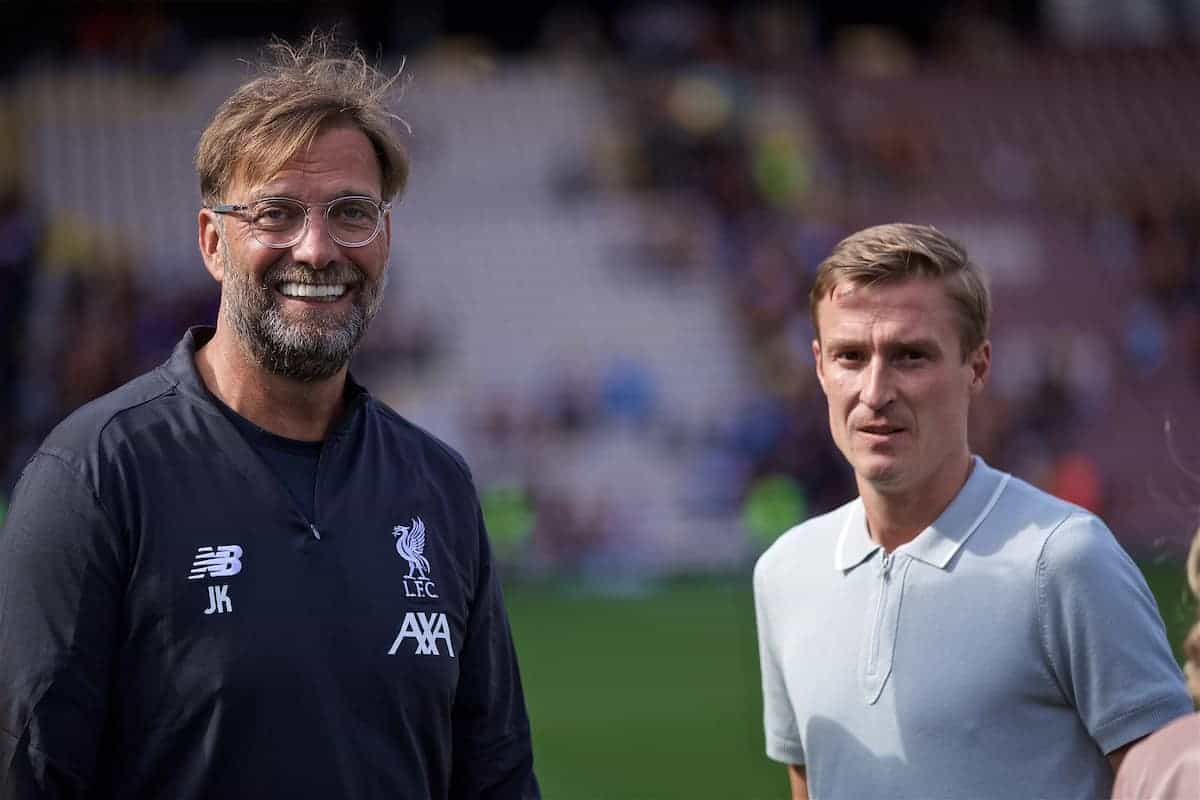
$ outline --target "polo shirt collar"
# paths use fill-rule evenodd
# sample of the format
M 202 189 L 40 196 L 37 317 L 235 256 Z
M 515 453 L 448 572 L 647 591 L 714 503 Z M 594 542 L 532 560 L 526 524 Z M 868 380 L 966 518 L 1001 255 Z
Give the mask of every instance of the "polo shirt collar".
M 951 503 L 935 521 L 911 541 L 896 550 L 939 569 L 945 569 L 995 505 L 1011 476 L 988 466 L 979 456 L 973 456 L 973 467 L 967 481 Z M 848 571 L 865 561 L 881 547 L 869 537 L 863 505 L 860 497 L 854 503 L 840 534 L 835 552 L 834 567 L 840 571 Z
M 844 572 L 848 571 L 865 561 L 881 547 L 870 538 L 866 523 L 864 506 L 860 497 L 853 502 L 845 523 L 839 536 L 835 552 L 834 566 L 838 570 Z

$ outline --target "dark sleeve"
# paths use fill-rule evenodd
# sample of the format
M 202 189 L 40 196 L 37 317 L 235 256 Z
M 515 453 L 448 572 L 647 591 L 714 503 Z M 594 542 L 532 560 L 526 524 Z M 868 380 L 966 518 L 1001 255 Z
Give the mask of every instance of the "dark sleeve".
M 108 688 L 125 582 L 119 537 L 78 466 L 60 454 L 42 451 L 28 464 L 16 488 L 8 516 L 0 533 L 0 798 L 83 798 L 89 791 L 108 707 Z
M 460 676 L 452 715 L 453 767 L 450 796 L 456 800 L 538 800 L 540 792 L 534 773 L 530 730 L 511 633 L 481 514 L 478 515 L 480 559 L 476 590 L 467 632 L 461 652 Z

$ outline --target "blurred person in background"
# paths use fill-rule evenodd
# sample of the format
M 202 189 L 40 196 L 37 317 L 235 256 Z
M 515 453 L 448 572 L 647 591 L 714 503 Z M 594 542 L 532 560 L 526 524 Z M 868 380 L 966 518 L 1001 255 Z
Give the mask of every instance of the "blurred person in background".
M 1113 792 L 1113 800 L 1193 800 L 1200 796 L 1200 712 L 1179 718 L 1131 748 L 1117 775 Z M 1200 620 L 1192 628 L 1184 644 L 1186 659 L 1185 670 L 1193 698 L 1200 704 Z M 1191 544 L 1186 563 L 1187 581 L 1193 595 L 1200 601 L 1200 529 Z
M 353 380 L 346 364 L 383 298 L 389 255 L 391 201 L 404 189 L 409 162 L 385 102 L 395 79 L 375 71 L 357 49 L 343 57 L 336 42 L 314 34 L 303 46 L 271 45 L 271 62 L 223 103 L 200 139 L 196 157 L 204 205 L 197 218 L 203 264 L 222 288 L 217 326 L 189 329 L 166 364 L 76 411 L 52 432 L 24 469 L 0 538 L 0 795 L 6 798 L 321 797 L 536 798 L 529 726 L 505 609 L 469 470 L 457 453 L 394 413 Z
M 931 227 L 896 224 L 869 228 L 842 240 L 820 266 L 810 295 L 817 377 L 827 399 L 832 437 L 853 469 L 860 497 L 783 535 L 758 561 L 754 575 L 768 757 L 787 764 L 793 797 L 1025 797 L 1094 798 L 1107 796 L 1121 758 L 1131 744 L 1192 709 L 1151 592 L 1139 570 L 1098 517 L 993 468 L 968 450 L 968 409 L 990 375 L 989 295 L 983 275 L 961 246 Z

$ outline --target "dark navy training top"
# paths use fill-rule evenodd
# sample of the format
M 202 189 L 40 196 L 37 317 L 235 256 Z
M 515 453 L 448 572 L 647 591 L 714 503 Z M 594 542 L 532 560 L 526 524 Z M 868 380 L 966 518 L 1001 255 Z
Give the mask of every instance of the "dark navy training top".
M 346 411 L 321 447 L 311 514 L 302 512 L 281 481 L 214 402 L 194 368 L 194 351 L 212 335 L 211 329 L 191 329 L 166 364 L 72 414 L 49 436 L 22 473 L 0 539 L 0 798 L 536 798 L 529 729 L 508 622 L 470 474 L 457 454 L 351 383 Z

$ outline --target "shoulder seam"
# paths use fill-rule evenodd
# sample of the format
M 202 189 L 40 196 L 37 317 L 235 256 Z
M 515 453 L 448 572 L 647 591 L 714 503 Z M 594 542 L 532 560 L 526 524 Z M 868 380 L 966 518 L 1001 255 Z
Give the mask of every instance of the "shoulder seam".
M 97 432 L 97 439 L 102 435 L 107 428 L 120 416 L 126 413 L 155 401 L 171 393 L 175 386 L 173 381 L 168 380 L 165 388 L 149 397 L 143 399 L 137 402 L 122 407 L 113 411 L 100 427 Z M 148 374 L 157 376 L 161 370 L 156 369 Z
M 1045 658 L 1052 668 L 1051 676 L 1059 689 L 1066 691 L 1057 678 L 1061 671 L 1060 665 L 1056 663 L 1049 640 L 1045 610 L 1047 600 L 1045 583 L 1043 579 L 1045 568 L 1045 551 L 1048 544 L 1066 523 L 1077 517 L 1084 518 L 1091 515 L 1071 506 L 1065 515 L 1045 536 L 1038 551 L 1038 555 L 1035 567 L 1035 604 L 1038 626 L 1039 641 Z
M 107 429 L 111 425 L 122 415 L 161 399 L 174 391 L 175 383 L 171 380 L 167 380 L 166 386 L 160 391 L 151 396 L 113 411 L 105 421 L 99 427 L 96 434 L 95 446 L 99 449 L 99 442 Z M 97 485 L 94 490 L 98 500 L 100 475 L 98 473 L 96 477 Z M 157 369 L 148 374 L 158 376 L 161 370 Z M 104 510 L 107 516 L 107 509 Z
M 95 432 L 86 439 L 89 449 L 93 444 L 97 444 L 107 428 L 119 417 L 126 413 L 158 400 L 172 393 L 177 384 L 169 375 L 165 378 L 160 374 L 164 371 L 159 367 L 134 379 L 131 383 L 153 376 L 161 380 L 165 380 L 165 386 L 149 396 L 130 402 L 110 411 L 100 424 L 95 427 Z M 60 425 L 68 422 L 74 416 L 88 406 L 99 403 L 103 398 L 97 398 L 74 410 Z M 120 387 L 109 395 L 120 392 L 124 387 Z

